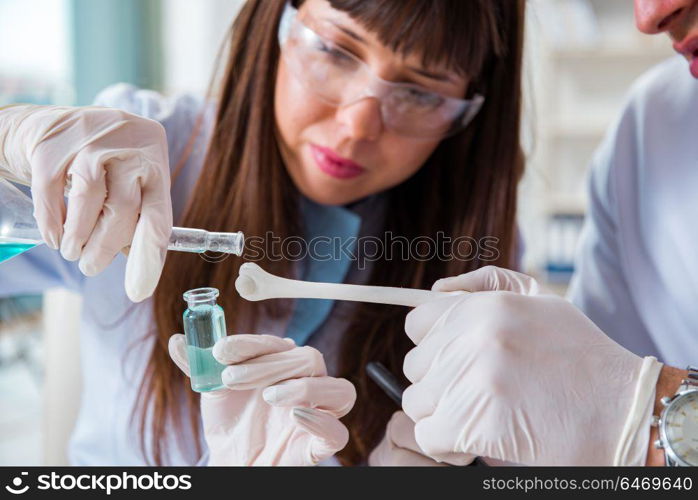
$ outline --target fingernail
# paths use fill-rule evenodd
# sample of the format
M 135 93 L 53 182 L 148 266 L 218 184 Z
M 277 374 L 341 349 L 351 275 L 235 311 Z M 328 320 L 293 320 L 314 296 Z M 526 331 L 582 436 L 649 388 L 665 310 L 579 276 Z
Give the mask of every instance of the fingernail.
M 185 355 L 177 350 L 173 352 L 172 358 L 175 363 L 183 372 L 189 376 L 190 374 L 189 372 L 188 359 Z
M 131 301 L 135 303 L 139 303 L 151 296 L 153 292 L 147 289 L 145 289 L 139 286 L 126 283 L 125 287 L 127 296 Z
M 287 337 L 283 340 L 292 345 L 296 345 L 296 343 L 294 339 L 289 337 Z
M 278 390 L 277 386 L 266 387 L 262 393 L 262 396 L 266 403 L 273 405 L 277 402 L 278 398 Z
M 309 432 L 313 434 L 320 434 L 324 432 L 322 423 L 318 417 L 311 409 L 301 408 L 294 408 L 292 411 L 293 418 L 297 421 L 298 425 L 304 428 Z
M 91 262 L 84 259 L 81 259 L 79 263 L 79 269 L 84 275 L 89 277 L 97 274 L 97 269 L 95 265 Z
M 228 349 L 228 344 L 226 340 L 227 336 L 218 340 L 214 345 L 212 350 L 212 354 L 215 359 L 219 362 L 227 359 Z
M 439 290 L 439 289 L 444 287 L 447 283 L 447 279 L 446 279 L 443 278 L 438 280 L 433 284 L 432 289 L 433 290 Z
M 151 296 L 154 292 L 157 282 L 153 282 L 150 278 L 152 278 L 152 274 L 145 268 L 140 267 L 134 264 L 134 259 L 128 259 L 126 266 L 125 287 L 127 294 L 132 301 L 137 303 L 142 301 Z
M 225 385 L 228 386 L 239 384 L 244 381 L 248 368 L 245 366 L 238 365 L 236 366 L 230 366 L 223 370 L 222 375 L 222 380 Z
M 179 355 L 184 359 L 188 359 L 187 345 L 185 338 L 182 334 L 176 334 L 178 335 L 182 335 L 181 337 L 175 337 L 174 341 L 176 349 Z
M 56 235 L 51 233 L 52 234 L 48 234 L 45 241 L 48 247 L 54 250 L 59 250 L 58 240 Z
M 80 256 L 80 250 L 76 244 L 74 238 L 63 238 L 60 249 L 62 257 L 69 261 L 73 261 L 77 260 Z
M 277 385 L 275 386 L 271 386 L 265 389 L 262 394 L 264 399 L 268 404 L 273 405 L 283 405 L 283 402 L 292 396 L 291 389 L 283 385 Z
M 295 407 L 292 411 L 294 417 L 305 422 L 312 423 L 317 423 L 318 419 L 317 414 L 316 416 L 315 410 L 309 408 Z

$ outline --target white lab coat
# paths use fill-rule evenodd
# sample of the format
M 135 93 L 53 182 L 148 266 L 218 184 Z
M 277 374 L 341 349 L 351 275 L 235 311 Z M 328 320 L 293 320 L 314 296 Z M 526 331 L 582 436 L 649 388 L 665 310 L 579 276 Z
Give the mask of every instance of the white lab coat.
M 638 355 L 655 355 L 660 361 L 683 368 L 690 363 L 698 365 L 698 83 L 690 74 L 685 60 L 677 56 L 654 68 L 636 82 L 621 116 L 609 132 L 593 160 L 590 183 L 590 205 L 576 261 L 576 272 L 568 296 L 609 336 Z

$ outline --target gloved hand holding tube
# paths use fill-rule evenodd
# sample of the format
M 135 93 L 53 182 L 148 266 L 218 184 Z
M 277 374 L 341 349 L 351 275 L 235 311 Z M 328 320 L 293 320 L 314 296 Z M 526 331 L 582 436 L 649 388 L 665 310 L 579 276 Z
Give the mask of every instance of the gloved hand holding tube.
M 405 331 L 417 346 L 405 358 L 404 373 L 412 383 L 403 394 L 403 410 L 415 423 L 415 437 L 420 449 L 433 458 L 454 463 L 454 454 L 460 454 L 465 463 L 474 455 L 527 465 L 644 465 L 649 445 L 650 423 L 655 395 L 655 387 L 662 365 L 652 357 L 642 358 L 628 351 L 609 338 L 590 320 L 570 303 L 556 296 L 538 294 L 536 282 L 520 274 L 491 267 L 435 283 L 433 289 L 438 291 L 467 290 L 474 293 L 438 299 L 419 306 L 408 314 Z
M 71 261 L 79 260 L 80 271 L 89 276 L 96 275 L 105 269 L 119 252 L 129 248 L 125 280 L 126 292 L 131 300 L 138 302 L 150 296 L 159 281 L 172 229 L 172 210 L 167 142 L 164 129 L 158 122 L 113 109 L 93 107 L 82 108 L 28 105 L 15 105 L 0 110 L 0 176 L 31 186 L 34 203 L 34 214 L 44 241 L 53 249 L 60 249 L 62 256 Z M 68 206 L 63 198 L 67 190 Z
M 328 377 L 322 354 L 310 347 L 296 347 L 292 340 L 266 335 L 239 335 L 225 336 L 214 345 L 213 353 L 218 362 L 228 365 L 222 372 L 222 380 L 227 388 L 201 393 L 201 409 L 205 438 L 209 448 L 209 465 L 314 465 L 344 448 L 349 438 L 348 429 L 338 420 L 352 409 L 356 398 L 354 386 L 348 380 Z M 190 375 L 184 335 L 174 334 L 169 341 L 170 356 L 183 372 Z

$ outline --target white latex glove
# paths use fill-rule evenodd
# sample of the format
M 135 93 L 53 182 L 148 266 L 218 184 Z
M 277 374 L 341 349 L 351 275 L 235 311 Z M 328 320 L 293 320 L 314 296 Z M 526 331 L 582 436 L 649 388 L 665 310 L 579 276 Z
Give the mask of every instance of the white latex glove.
M 18 105 L 0 110 L 0 176 L 31 186 L 34 205 L 34 215 L 44 240 L 49 247 L 60 250 L 63 257 L 72 262 L 80 258 L 79 268 L 85 275 L 92 276 L 104 270 L 118 253 L 125 249 L 128 253 L 125 281 L 127 296 L 136 303 L 153 294 L 161 273 L 172 228 L 172 212 L 167 142 L 164 129 L 158 122 L 113 109 L 93 107 L 80 108 L 26 105 Z M 64 194 L 68 189 L 68 205 L 66 210 Z
M 655 387 L 661 366 L 654 358 L 642 359 L 612 341 L 575 307 L 563 299 L 548 295 L 528 296 L 510 292 L 490 291 L 436 300 L 417 307 L 407 315 L 406 333 L 417 345 L 405 358 L 404 373 L 413 384 L 403 394 L 403 409 L 415 423 L 416 442 L 430 457 L 454 463 L 454 453 L 461 453 L 465 464 L 475 455 L 528 465 L 645 465 Z M 459 277 L 462 282 L 494 283 L 478 278 Z
M 425 455 L 416 442 L 414 434 L 414 422 L 404 413 L 400 411 L 393 414 L 387 425 L 385 436 L 376 448 L 369 454 L 369 466 L 445 466 L 446 464 L 439 463 Z
M 228 388 L 201 394 L 201 411 L 205 436 L 210 455 L 209 465 L 314 465 L 344 448 L 349 438 L 348 429 L 338 420 L 352 409 L 356 398 L 354 386 L 348 380 L 328 377 L 322 354 L 312 347 L 296 347 L 292 340 L 266 335 L 232 335 L 216 342 L 213 351 L 215 358 L 222 364 L 230 365 L 222 373 L 222 381 Z M 169 352 L 174 362 L 189 376 L 185 339 L 180 333 L 170 337 Z
M 541 288 L 535 279 L 527 275 L 506 269 L 501 268 L 494 266 L 485 266 L 475 271 L 448 278 L 444 278 L 436 281 L 432 287 L 433 291 L 451 292 L 452 291 L 509 291 L 525 295 L 536 295 L 542 292 Z

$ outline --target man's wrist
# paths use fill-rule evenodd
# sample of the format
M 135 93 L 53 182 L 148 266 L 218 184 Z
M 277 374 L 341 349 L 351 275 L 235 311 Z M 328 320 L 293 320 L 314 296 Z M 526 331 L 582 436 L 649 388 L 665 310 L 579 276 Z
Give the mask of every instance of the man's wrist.
M 656 389 L 653 415 L 660 415 L 663 408 L 660 400 L 664 397 L 671 397 L 677 392 L 682 380 L 688 376 L 688 371 L 664 365 L 661 371 L 657 382 Z M 649 466 L 663 466 L 665 463 L 664 450 L 655 448 L 654 444 L 659 436 L 657 427 L 652 426 L 650 433 L 650 437 L 646 465 Z

